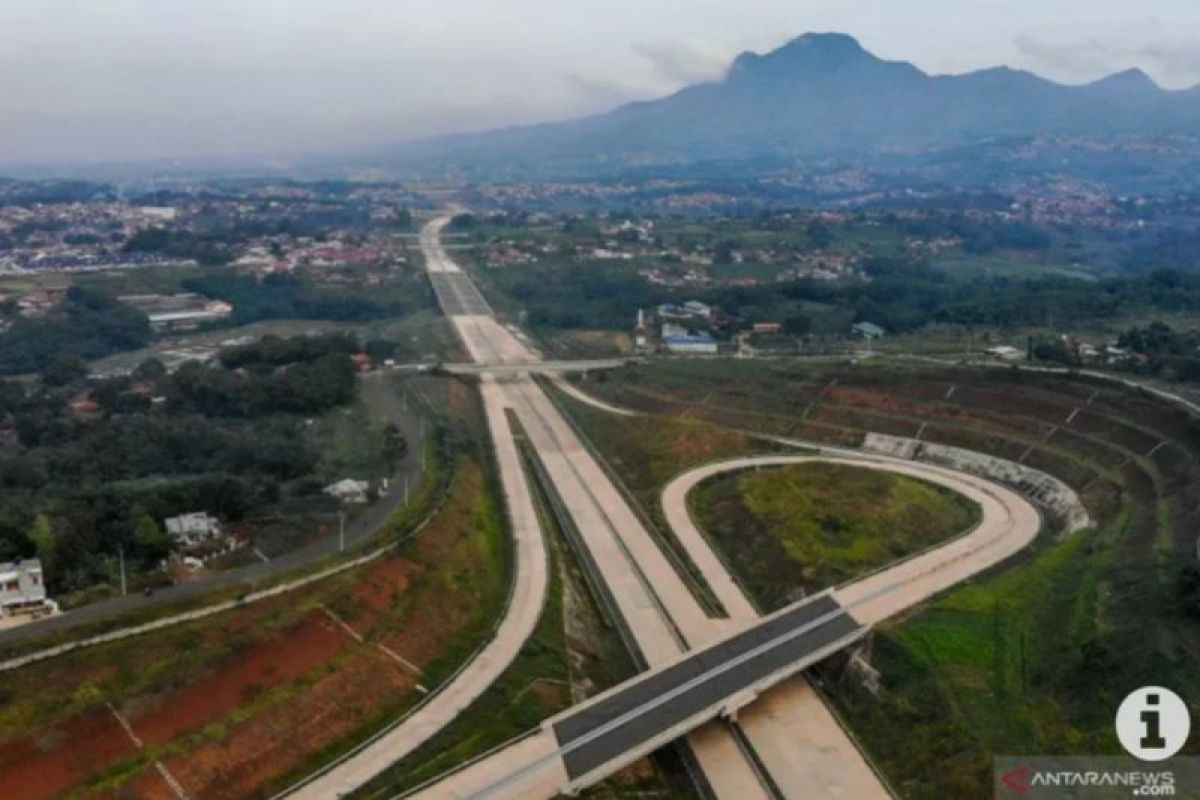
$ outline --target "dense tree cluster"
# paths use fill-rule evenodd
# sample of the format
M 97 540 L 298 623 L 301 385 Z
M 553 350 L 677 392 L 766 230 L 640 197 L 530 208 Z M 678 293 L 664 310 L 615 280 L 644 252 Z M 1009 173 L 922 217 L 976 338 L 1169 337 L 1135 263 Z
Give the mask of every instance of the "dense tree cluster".
M 61 592 L 108 580 L 118 548 L 136 565 L 149 566 L 162 558 L 168 545 L 158 526 L 164 517 L 203 509 L 233 522 L 285 497 L 305 495 L 319 488 L 312 477 L 320 459 L 304 432 L 307 418 L 352 401 L 355 395 L 354 364 L 349 356 L 361 348 L 353 337 L 331 335 L 288 339 L 274 337 L 221 352 L 214 364 L 187 363 L 171 374 L 157 360 L 146 361 L 129 375 L 98 380 L 64 373 L 63 379 L 27 384 L 0 380 L 0 559 L 38 554 L 46 560 L 51 589 Z
M 1088 281 L 1051 275 L 1037 277 L 960 280 L 906 259 L 875 257 L 863 263 L 869 281 L 834 283 L 809 279 L 744 286 L 688 290 L 686 297 L 702 300 L 735 318 L 749 321 L 765 319 L 788 320 L 805 313 L 804 305 L 813 303 L 845 310 L 857 321 L 871 321 L 893 332 L 908 332 L 936 323 L 1006 327 L 1035 326 L 1067 326 L 1134 313 L 1183 311 L 1200 307 L 1200 275 L 1164 269 L 1147 274 Z M 503 277 L 506 290 L 527 313 L 530 324 L 556 328 L 623 328 L 629 325 L 632 309 L 680 300 L 680 291 L 648 284 L 642 277 L 620 266 L 599 265 L 577 273 L 552 266 L 531 265 L 512 277 Z
M 125 242 L 124 247 L 125 252 L 146 253 L 155 253 L 174 258 L 194 260 L 202 266 L 217 266 L 229 263 L 234 258 L 234 251 L 228 238 L 216 232 L 205 233 L 162 227 L 151 227 L 140 230 Z
M 1128 349 L 1139 357 L 1131 367 L 1139 371 L 1176 380 L 1200 380 L 1200 331 L 1178 332 L 1163 322 L 1155 321 L 1145 328 L 1133 327 L 1119 338 L 1118 345 Z
M 399 315 L 410 309 L 396 301 L 384 300 L 363 291 L 338 291 L 316 287 L 310 280 L 292 275 L 271 275 L 261 279 L 228 271 L 216 271 L 184 281 L 184 289 L 223 300 L 233 305 L 235 322 L 241 324 L 270 319 L 324 319 L 342 321 L 361 321 Z
M 141 312 L 119 302 L 112 296 L 97 290 L 74 286 L 67 291 L 63 302 L 43 318 L 17 318 L 0 336 L 0 374 L 20 374 L 38 371 L 57 360 L 70 358 L 95 359 L 117 352 L 145 347 L 151 341 L 152 333 L 147 317 Z

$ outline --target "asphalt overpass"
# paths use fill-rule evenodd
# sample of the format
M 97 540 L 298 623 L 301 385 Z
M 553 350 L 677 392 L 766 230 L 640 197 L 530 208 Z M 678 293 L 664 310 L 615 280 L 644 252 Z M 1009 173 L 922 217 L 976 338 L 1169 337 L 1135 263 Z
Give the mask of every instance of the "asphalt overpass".
M 498 770 L 494 760 L 470 764 L 416 791 L 420 798 L 503 798 L 523 796 L 530 787 L 553 785 L 556 791 L 570 796 L 600 781 L 655 750 L 718 717 L 735 718 L 738 710 L 754 701 L 763 692 L 863 637 L 870 629 L 854 618 L 828 591 L 793 604 L 668 663 L 645 672 L 546 721 L 524 746 L 514 749 Z

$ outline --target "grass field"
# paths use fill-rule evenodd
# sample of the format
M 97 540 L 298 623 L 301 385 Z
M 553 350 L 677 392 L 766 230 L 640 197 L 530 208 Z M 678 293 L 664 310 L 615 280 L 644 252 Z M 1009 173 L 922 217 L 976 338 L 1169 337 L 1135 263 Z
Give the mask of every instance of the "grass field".
M 979 506 L 939 486 L 891 473 L 840 464 L 814 462 L 720 476 L 696 488 L 688 500 L 694 517 L 715 541 L 739 577 L 765 611 L 777 609 L 796 597 L 799 588 L 809 594 L 854 578 L 946 540 L 973 527 L 979 519 Z
M 1095 272 L 1079 267 L 1041 263 L 1030 258 L 1012 254 L 985 256 L 952 253 L 933 261 L 931 267 L 958 279 L 995 278 L 1021 279 L 1053 276 L 1092 281 L 1098 280 Z
M 1111 719 L 1122 696 L 1147 683 L 1169 686 L 1185 697 L 1200 697 L 1200 617 L 1183 609 L 1179 595 L 1184 566 L 1193 562 L 1200 515 L 1200 446 L 1196 423 L 1180 410 L 1145 395 L 1109 384 L 1068 376 L 1031 375 L 1023 372 L 866 362 L 853 367 L 830 362 L 725 362 L 657 363 L 653 369 L 625 369 L 589 387 L 606 401 L 660 415 L 654 419 L 686 418 L 813 441 L 856 445 L 868 430 L 907 436 L 999 455 L 1055 475 L 1078 492 L 1098 527 L 1063 539 L 1049 531 L 1021 556 L 947 593 L 911 615 L 876 629 L 866 658 L 880 674 L 883 688 L 876 694 L 853 673 L 827 667 L 825 677 L 834 702 L 903 797 L 916 799 L 989 797 L 991 757 L 1000 753 L 1117 753 Z M 1194 739 L 1185 752 L 1200 753 L 1200 741 Z

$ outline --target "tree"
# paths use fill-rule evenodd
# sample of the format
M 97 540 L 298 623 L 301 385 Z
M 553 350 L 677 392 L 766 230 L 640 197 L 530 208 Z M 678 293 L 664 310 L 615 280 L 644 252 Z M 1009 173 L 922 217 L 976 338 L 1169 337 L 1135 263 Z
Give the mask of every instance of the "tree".
M 46 514 L 38 514 L 32 526 L 26 535 L 36 548 L 37 556 L 41 561 L 44 573 L 48 574 L 52 572 L 56 565 L 57 553 L 57 539 L 52 522 Z
M 785 330 L 791 335 L 796 336 L 805 336 L 811 331 L 812 321 L 806 314 L 798 313 L 791 316 L 785 320 L 784 325 Z
M 68 385 L 84 378 L 88 375 L 87 363 L 77 356 L 66 356 L 57 359 L 44 367 L 41 373 L 41 380 L 44 385 L 52 387 L 59 387 Z
M 156 380 L 164 377 L 168 374 L 165 366 L 161 360 L 152 357 L 144 360 L 133 370 L 132 377 L 138 381 Z
M 833 237 L 829 228 L 823 223 L 814 219 L 806 227 L 805 232 L 810 244 L 816 249 L 823 249 L 828 247 L 833 241 Z
M 407 441 L 398 427 L 394 423 L 390 422 L 385 425 L 383 433 L 384 443 L 384 450 L 388 458 L 393 459 L 399 459 L 404 457 L 407 453 L 408 446 Z
M 131 515 L 133 526 L 133 541 L 143 561 L 149 563 L 157 562 L 166 556 L 169 550 L 169 541 L 153 518 L 142 506 L 138 505 L 133 508 Z
M 1181 571 L 1178 584 L 1178 594 L 1184 613 L 1200 620 L 1200 563 L 1191 563 Z

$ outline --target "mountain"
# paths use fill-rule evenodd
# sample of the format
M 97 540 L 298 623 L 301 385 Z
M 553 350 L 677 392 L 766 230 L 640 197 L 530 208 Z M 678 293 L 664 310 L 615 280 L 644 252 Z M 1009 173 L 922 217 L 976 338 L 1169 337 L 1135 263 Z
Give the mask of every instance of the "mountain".
M 1025 71 L 1001 67 L 959 75 L 929 75 L 908 62 L 879 59 L 846 34 L 810 32 L 767 54 L 739 54 L 722 80 L 691 86 L 662 99 L 628 104 L 607 113 L 571 121 L 449 137 L 404 146 L 390 154 L 402 162 L 447 165 L 460 168 L 537 174 L 598 171 L 635 165 L 675 165 L 719 160 L 783 162 L 821 157 L 883 158 L 922 153 L 1009 138 L 1082 136 L 1097 140 L 1134 136 L 1193 135 L 1200 127 L 1200 89 L 1176 92 L 1161 89 L 1141 70 L 1128 70 L 1083 86 L 1061 85 Z

